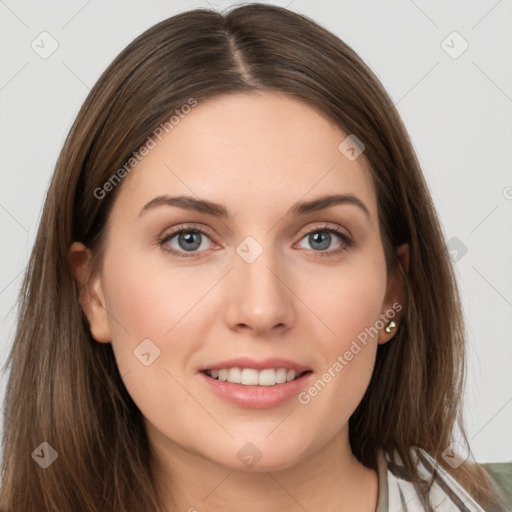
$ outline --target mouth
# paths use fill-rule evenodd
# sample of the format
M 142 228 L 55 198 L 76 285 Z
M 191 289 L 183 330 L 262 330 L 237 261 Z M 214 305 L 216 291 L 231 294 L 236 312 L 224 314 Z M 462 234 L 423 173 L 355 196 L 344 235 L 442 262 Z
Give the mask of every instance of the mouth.
M 244 366 L 235 366 L 234 361 L 230 364 L 219 363 L 216 368 L 201 368 L 198 373 L 209 391 L 224 401 L 236 406 L 249 409 L 268 409 L 280 406 L 290 401 L 309 385 L 314 377 L 313 370 L 295 363 L 283 360 L 279 361 L 274 359 L 274 365 L 257 362 L 253 366 L 259 366 L 259 369 L 251 368 L 251 362 L 246 361 Z M 285 366 L 293 366 L 286 369 Z
M 213 380 L 246 386 L 271 387 L 276 386 L 297 380 L 307 374 L 312 373 L 312 370 L 308 370 L 299 372 L 293 369 L 279 368 L 270 368 L 261 370 L 257 370 L 252 368 L 246 368 L 232 367 L 234 368 L 212 369 L 201 370 L 201 372 Z

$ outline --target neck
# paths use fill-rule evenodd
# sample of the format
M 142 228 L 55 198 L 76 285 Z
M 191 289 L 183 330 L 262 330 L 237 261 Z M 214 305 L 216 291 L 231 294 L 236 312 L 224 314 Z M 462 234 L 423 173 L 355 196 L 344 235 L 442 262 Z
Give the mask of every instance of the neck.
M 372 512 L 376 511 L 378 492 L 378 479 L 376 471 L 365 467 L 353 455 L 350 448 L 347 425 L 322 447 L 305 452 L 299 462 L 283 469 L 266 471 L 257 470 L 258 464 L 245 471 L 221 465 L 199 454 L 188 451 L 167 439 L 148 425 L 148 430 L 154 461 L 157 484 L 168 512 L 216 512 L 220 510 L 231 512 L 242 510 L 249 512 L 276 512 L 321 510 L 325 512 Z

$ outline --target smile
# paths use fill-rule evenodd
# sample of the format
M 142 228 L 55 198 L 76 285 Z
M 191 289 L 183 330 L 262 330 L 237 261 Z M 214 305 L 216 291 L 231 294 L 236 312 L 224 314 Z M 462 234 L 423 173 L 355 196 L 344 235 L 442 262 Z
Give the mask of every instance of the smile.
M 307 372 L 301 372 L 299 373 L 292 369 L 280 368 L 277 369 L 271 368 L 260 370 L 249 368 L 241 368 L 236 367 L 232 368 L 206 370 L 204 373 L 215 380 L 248 386 L 273 386 L 292 381 L 299 378 Z
M 249 368 L 235 368 L 201 371 L 197 374 L 202 380 L 207 390 L 215 396 L 238 407 L 253 409 L 267 409 L 284 404 L 294 398 L 310 384 L 313 377 L 313 372 L 309 370 L 298 373 L 294 370 L 286 370 L 286 382 L 279 383 L 284 377 L 283 368 L 275 369 L 265 369 L 260 371 Z M 240 378 L 240 382 L 229 382 L 232 373 L 234 381 Z

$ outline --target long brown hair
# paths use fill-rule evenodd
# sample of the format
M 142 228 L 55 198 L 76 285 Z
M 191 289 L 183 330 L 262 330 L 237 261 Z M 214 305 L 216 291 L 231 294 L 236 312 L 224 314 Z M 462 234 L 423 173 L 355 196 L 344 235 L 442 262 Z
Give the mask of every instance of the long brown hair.
M 157 24 L 131 42 L 104 72 L 84 102 L 61 151 L 45 203 L 40 226 L 20 293 L 18 326 L 7 364 L 10 370 L 5 401 L 0 507 L 4 512 L 49 511 L 163 511 L 155 485 L 151 455 L 142 416 L 123 385 L 110 344 L 94 342 L 79 302 L 79 292 L 68 258 L 71 242 L 79 240 L 92 250 L 100 266 L 106 220 L 122 181 L 100 199 L 97 193 L 146 141 L 152 131 L 193 98 L 197 103 L 220 94 L 258 90 L 277 90 L 308 104 L 337 124 L 345 134 L 355 134 L 365 145 L 364 157 L 369 162 L 377 192 L 380 227 L 389 270 L 402 269 L 406 292 L 403 321 L 392 341 L 379 347 L 374 373 L 366 394 L 348 423 L 353 454 L 364 464 L 375 469 L 378 447 L 391 454 L 396 450 L 412 475 L 418 476 L 409 448 L 419 446 L 438 460 L 483 506 L 492 500 L 491 486 L 481 467 L 468 461 L 453 471 L 439 455 L 450 443 L 454 425 L 464 434 L 461 401 L 464 379 L 464 328 L 456 283 L 440 225 L 411 143 L 393 103 L 374 74 L 346 44 L 308 18 L 279 7 L 253 4 L 233 9 L 225 15 L 204 9 L 181 13 Z M 43 441 L 54 447 L 59 457 L 44 470 L 30 456 Z M 394 250 L 404 242 L 410 245 L 409 271 L 404 273 Z

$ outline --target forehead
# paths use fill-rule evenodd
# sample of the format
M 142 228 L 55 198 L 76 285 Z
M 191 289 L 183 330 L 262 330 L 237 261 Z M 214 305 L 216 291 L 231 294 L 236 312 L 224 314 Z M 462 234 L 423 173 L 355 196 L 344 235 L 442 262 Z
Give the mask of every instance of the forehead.
M 153 137 L 156 144 L 124 181 L 120 201 L 139 208 L 157 194 L 174 193 L 193 195 L 229 205 L 230 211 L 261 215 L 265 212 L 286 208 L 301 199 L 308 200 L 323 194 L 352 193 L 365 201 L 372 215 L 376 217 L 376 199 L 368 165 L 363 155 L 351 162 L 338 147 L 347 136 L 334 123 L 306 104 L 280 93 L 270 92 L 224 94 L 201 102 L 185 115 L 181 116 L 178 123 L 160 141 Z

